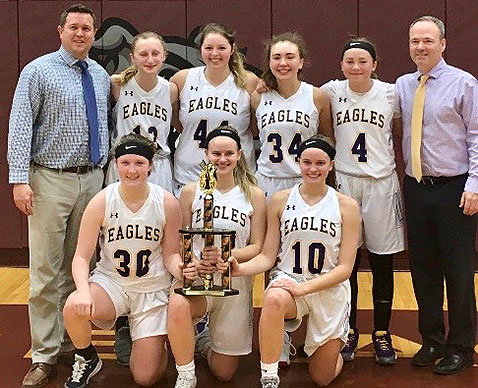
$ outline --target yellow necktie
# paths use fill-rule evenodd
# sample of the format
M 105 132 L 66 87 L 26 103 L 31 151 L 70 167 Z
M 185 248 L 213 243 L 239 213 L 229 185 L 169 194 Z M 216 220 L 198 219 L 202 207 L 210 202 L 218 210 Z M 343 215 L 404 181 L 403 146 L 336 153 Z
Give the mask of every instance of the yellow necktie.
M 420 81 L 419 85 L 416 90 L 413 102 L 411 125 L 411 151 L 412 173 L 419 183 L 422 179 L 421 156 L 422 129 L 425 94 L 425 83 L 429 77 L 429 75 L 422 75 Z

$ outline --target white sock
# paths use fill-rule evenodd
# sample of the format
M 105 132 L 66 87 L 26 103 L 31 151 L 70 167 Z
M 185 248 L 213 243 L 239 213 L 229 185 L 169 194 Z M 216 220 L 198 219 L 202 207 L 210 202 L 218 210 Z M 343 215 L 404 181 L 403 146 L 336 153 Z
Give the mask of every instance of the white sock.
M 183 365 L 177 365 L 176 363 L 176 368 L 178 372 L 178 374 L 190 373 L 194 375 L 195 375 L 195 363 L 193 359 L 190 363 Z
M 278 364 L 279 362 L 277 361 L 273 363 L 263 363 L 261 360 L 260 364 L 261 370 L 261 377 L 278 377 Z

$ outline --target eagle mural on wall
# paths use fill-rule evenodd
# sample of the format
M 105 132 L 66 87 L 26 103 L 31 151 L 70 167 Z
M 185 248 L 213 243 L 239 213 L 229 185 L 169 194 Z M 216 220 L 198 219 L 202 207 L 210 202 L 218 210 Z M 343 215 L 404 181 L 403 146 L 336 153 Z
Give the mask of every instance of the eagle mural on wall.
M 107 19 L 103 22 L 96 35 L 94 44 L 89 53 L 90 57 L 102 65 L 109 74 L 119 73 L 130 65 L 130 52 L 129 48 L 133 39 L 139 32 L 134 26 L 124 19 L 111 17 Z M 197 47 L 200 35 L 201 25 L 194 27 L 187 38 L 176 36 L 162 36 L 167 46 L 168 55 L 164 64 L 160 72 L 161 76 L 168 79 L 179 70 L 204 65 Z M 259 76 L 262 73 L 260 69 L 252 65 L 246 63 L 244 67 Z M 247 47 L 238 49 L 244 56 L 247 52 Z

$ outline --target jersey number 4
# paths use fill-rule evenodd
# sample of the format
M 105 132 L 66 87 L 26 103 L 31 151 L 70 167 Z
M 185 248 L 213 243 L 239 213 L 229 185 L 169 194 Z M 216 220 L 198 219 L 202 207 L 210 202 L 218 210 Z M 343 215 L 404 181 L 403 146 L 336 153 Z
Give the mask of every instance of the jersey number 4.
M 199 148 L 206 148 L 206 139 L 208 132 L 208 120 L 204 119 L 199 122 L 199 123 L 195 132 L 193 136 L 193 139 L 199 142 Z M 220 126 L 228 126 L 228 122 L 229 121 L 225 120 L 221 122 Z
M 352 154 L 357 155 L 358 155 L 358 161 L 361 162 L 367 162 L 367 157 L 366 138 L 365 133 L 359 133 L 352 147 Z
M 119 274 L 123 277 L 129 277 L 130 273 L 131 253 L 123 249 L 119 249 L 114 252 L 114 258 L 120 260 L 116 269 Z M 136 276 L 141 277 L 145 276 L 149 271 L 149 258 L 152 252 L 152 250 L 147 249 L 141 250 L 136 254 Z
M 272 149 L 273 153 L 269 155 L 269 160 L 273 163 L 278 163 L 282 162 L 283 158 L 282 143 L 282 136 L 278 133 L 270 133 L 267 137 L 267 141 L 272 143 Z M 300 133 L 296 133 L 293 138 L 288 148 L 288 153 L 294 156 L 297 163 L 298 161 L 298 148 L 302 140 Z
M 325 252 L 325 247 L 322 243 L 316 242 L 312 242 L 308 248 L 308 271 L 312 274 L 320 274 L 322 270 L 324 264 Z M 301 241 L 298 241 L 291 247 L 294 252 L 294 262 L 293 273 L 298 274 L 302 274 L 303 270 L 301 264 Z

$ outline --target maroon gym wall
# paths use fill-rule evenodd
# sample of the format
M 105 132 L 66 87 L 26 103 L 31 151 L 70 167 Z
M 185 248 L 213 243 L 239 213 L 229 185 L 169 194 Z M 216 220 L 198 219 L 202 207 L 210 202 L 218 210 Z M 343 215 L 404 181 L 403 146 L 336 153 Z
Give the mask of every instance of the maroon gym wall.
M 366 36 L 377 44 L 379 53 L 378 72 L 382 79 L 392 82 L 400 75 L 414 70 L 413 64 L 409 58 L 407 44 L 409 23 L 418 16 L 429 14 L 439 17 L 446 23 L 448 46 L 446 52 L 447 61 L 478 76 L 478 28 L 478 2 L 473 0 L 202 0 L 98 0 L 82 2 L 93 8 L 101 22 L 112 17 L 124 19 L 133 25 L 138 31 L 153 30 L 163 35 L 178 36 L 186 39 L 193 29 L 199 25 L 214 21 L 226 24 L 237 31 L 237 47 L 247 48 L 247 62 L 262 69 L 263 57 L 263 41 L 275 34 L 289 30 L 298 30 L 306 41 L 309 54 L 309 65 L 304 72 L 304 79 L 319 86 L 331 78 L 340 78 L 340 51 L 344 41 L 351 35 Z M 0 248 L 22 248 L 28 245 L 26 219 L 13 205 L 11 187 L 8 183 L 8 167 L 6 161 L 8 119 L 13 93 L 20 70 L 30 61 L 40 55 L 57 49 L 59 44 L 57 29 L 59 14 L 74 1 L 0 0 L 0 21 L 2 28 L 0 67 L 0 83 L 4 89 L 0 96 L 0 150 L 3 157 L 0 162 Z M 185 59 L 188 55 L 185 48 L 181 54 Z

